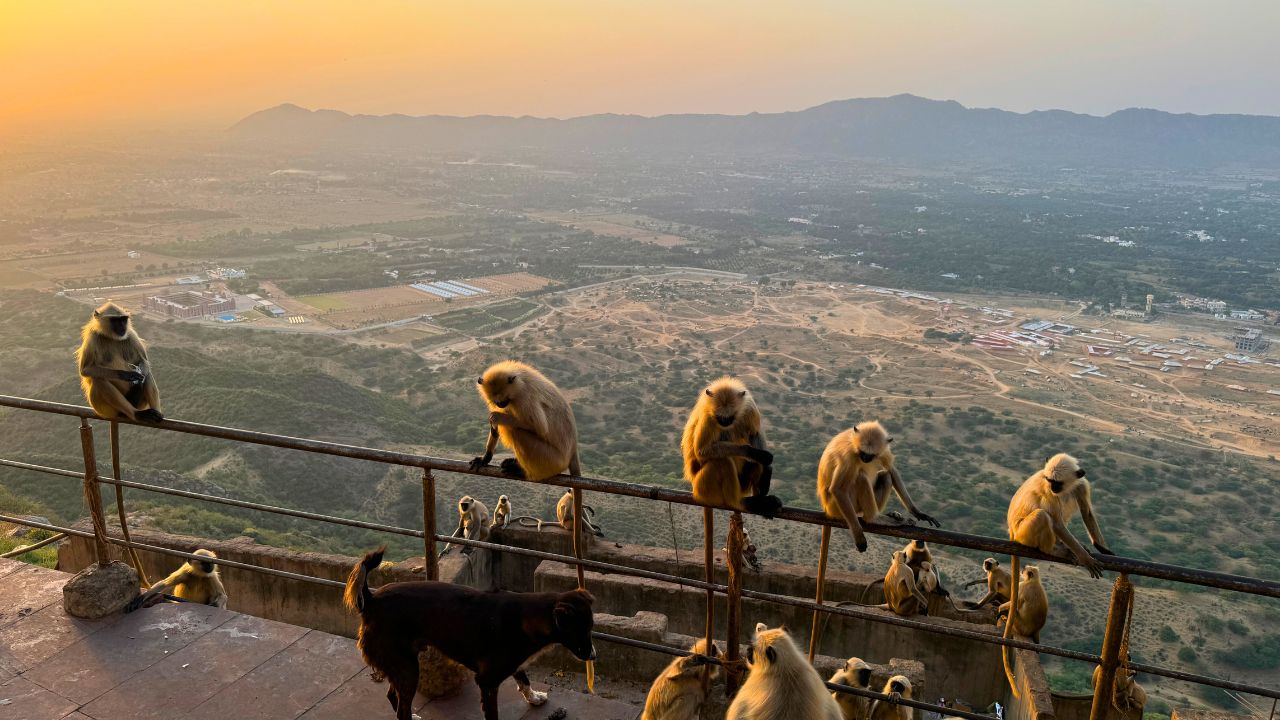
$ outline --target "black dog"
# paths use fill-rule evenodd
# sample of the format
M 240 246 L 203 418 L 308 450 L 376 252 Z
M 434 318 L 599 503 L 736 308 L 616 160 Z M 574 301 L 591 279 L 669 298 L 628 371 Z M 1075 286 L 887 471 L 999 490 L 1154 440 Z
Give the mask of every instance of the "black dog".
M 366 662 L 391 683 L 387 696 L 397 714 L 397 720 L 412 720 L 412 706 L 419 681 L 418 654 L 429 646 L 474 672 L 480 691 L 485 720 L 498 720 L 497 694 L 500 683 L 513 676 L 521 693 L 532 706 L 546 703 L 546 695 L 532 690 L 522 666 L 541 650 L 557 642 L 585 662 L 597 657 L 590 637 L 593 626 L 592 596 L 584 590 L 556 593 L 485 592 L 449 583 L 425 581 L 391 583 L 371 591 L 367 583 L 368 574 L 381 564 L 385 547 L 370 552 L 351 571 L 343 597 L 347 607 L 361 615 L 358 645 Z

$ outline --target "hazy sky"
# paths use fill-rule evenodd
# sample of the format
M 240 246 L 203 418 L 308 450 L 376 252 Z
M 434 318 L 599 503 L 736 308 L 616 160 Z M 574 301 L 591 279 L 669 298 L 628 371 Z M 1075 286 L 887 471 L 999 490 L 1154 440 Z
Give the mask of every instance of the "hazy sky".
M 907 92 L 977 106 L 1020 110 L 1059 108 L 1102 114 L 1133 105 L 1188 112 L 1238 112 L 1280 115 L 1280 0 L 734 0 L 203 0 L 0 0 L 0 134 L 174 123 L 224 127 L 253 111 L 284 102 L 364 113 L 521 114 L 564 116 L 592 113 L 749 112 L 799 109 L 835 99 Z

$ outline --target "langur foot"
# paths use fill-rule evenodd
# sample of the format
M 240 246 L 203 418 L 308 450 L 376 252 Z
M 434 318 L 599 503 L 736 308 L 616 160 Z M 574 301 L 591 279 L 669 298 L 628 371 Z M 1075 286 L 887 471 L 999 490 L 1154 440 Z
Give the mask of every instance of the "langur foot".
M 750 496 L 742 499 L 742 505 L 749 512 L 761 515 L 772 520 L 783 506 L 781 500 L 775 496 L 769 495 L 764 496 Z
M 139 421 L 151 423 L 158 423 L 164 421 L 164 416 L 158 411 L 154 409 L 147 409 L 136 413 L 136 419 Z
M 528 476 L 520 465 L 517 459 L 513 458 L 506 458 L 500 464 L 500 468 L 504 474 L 514 478 L 524 479 Z

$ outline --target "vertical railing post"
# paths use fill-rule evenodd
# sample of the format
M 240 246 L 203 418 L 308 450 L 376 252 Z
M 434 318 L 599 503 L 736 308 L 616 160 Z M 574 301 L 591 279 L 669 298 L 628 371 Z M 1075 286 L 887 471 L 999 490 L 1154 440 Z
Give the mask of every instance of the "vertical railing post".
M 820 552 L 817 576 L 815 599 L 816 604 L 822 606 L 824 597 L 825 583 L 831 527 L 823 524 L 821 532 Z M 809 663 L 813 662 L 819 642 L 820 630 L 820 621 L 823 613 L 816 608 L 813 613 L 808 657 Z
M 95 553 L 97 564 L 104 565 L 110 561 L 106 541 L 106 529 L 99 484 L 92 428 L 86 418 L 81 418 L 80 433 L 85 472 L 83 490 L 94 529 Z
M 578 588 L 585 589 L 585 580 L 584 569 L 581 563 L 582 557 L 582 545 L 584 541 L 584 524 L 582 520 L 583 506 L 582 491 L 575 487 L 572 491 L 573 513 L 573 549 L 575 557 L 579 562 L 575 564 Z
M 726 698 L 731 699 L 735 696 L 740 683 L 739 650 L 739 640 L 741 619 L 742 562 L 744 550 L 744 531 L 742 513 L 734 511 L 730 519 L 730 525 L 725 549 L 728 572 L 726 631 L 726 663 L 725 667 L 726 689 Z
M 1133 600 L 1133 587 L 1126 574 L 1121 574 L 1115 581 L 1111 597 L 1101 656 L 1101 669 L 1095 686 L 1089 720 L 1103 720 L 1107 715 L 1113 698 L 1115 673 L 1121 661 L 1120 654 Z
M 422 478 L 424 545 L 424 566 L 425 576 L 427 580 L 435 581 L 439 579 L 439 568 L 436 550 L 436 513 L 435 500 L 436 494 L 435 481 L 431 468 L 424 468 Z
M 124 487 L 118 483 L 122 479 L 122 473 L 120 459 L 119 430 L 119 422 L 111 419 L 109 432 L 113 477 L 117 482 L 113 487 L 121 532 L 125 543 L 126 553 L 138 576 L 140 582 L 143 587 L 150 587 L 149 583 L 139 555 L 132 542 L 128 524 L 124 498 Z
M 704 575 L 707 583 L 714 583 L 714 555 L 713 551 L 714 523 L 713 509 L 709 507 L 704 507 Z M 711 589 L 707 589 L 705 635 L 708 652 L 714 642 L 714 612 L 715 592 Z M 704 693 L 709 688 L 711 665 L 706 665 L 703 670 L 702 681 Z

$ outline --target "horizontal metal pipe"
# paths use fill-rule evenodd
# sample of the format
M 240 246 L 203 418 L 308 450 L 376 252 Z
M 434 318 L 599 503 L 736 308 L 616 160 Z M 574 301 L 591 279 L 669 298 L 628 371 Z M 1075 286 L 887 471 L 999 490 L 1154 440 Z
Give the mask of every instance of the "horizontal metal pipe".
M 118 422 L 165 430 L 370 461 L 466 474 L 512 479 L 493 466 L 472 470 L 468 461 L 434 457 L 169 419 L 157 424 L 134 422 L 122 419 Z M 1093 555 L 1106 570 L 1270 597 L 1280 598 L 1280 582 L 1114 556 Z M 869 524 L 864 526 L 869 533 L 905 539 L 915 539 L 1002 555 L 1014 555 L 1039 561 L 1073 565 L 1073 559 L 1052 556 L 1007 540 L 905 524 Z M 694 506 L 709 507 L 694 500 L 690 492 L 660 487 L 595 478 L 560 475 L 542 482 L 551 485 Z M 98 418 L 95 412 L 87 407 L 0 394 L 0 406 L 87 418 Z M 843 528 L 847 525 L 815 510 L 784 507 L 776 517 L 803 523 Z
M 42 548 L 54 543 L 61 541 L 67 537 L 66 533 L 55 533 L 54 535 L 29 545 L 20 546 L 15 548 L 0 555 L 0 558 L 8 559 L 15 558 L 28 553 Z
M 202 562 L 208 562 L 229 567 L 268 574 L 294 580 L 335 587 L 346 587 L 344 582 L 295 573 L 218 558 L 212 558 L 137 542 L 129 543 L 120 538 L 108 536 L 104 539 L 110 543 L 126 547 Z M 60 532 L 73 536 L 92 539 L 94 533 L 0 514 L 0 521 Z

